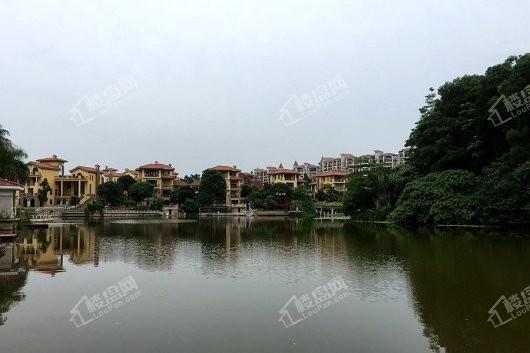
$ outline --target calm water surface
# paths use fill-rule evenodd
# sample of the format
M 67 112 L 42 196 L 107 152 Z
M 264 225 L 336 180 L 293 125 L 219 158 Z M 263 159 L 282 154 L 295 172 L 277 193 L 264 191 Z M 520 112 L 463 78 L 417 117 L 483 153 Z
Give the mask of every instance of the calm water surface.
M 530 352 L 530 313 L 526 313 L 496 328 L 488 320 L 490 309 L 502 295 L 509 297 L 530 285 L 530 239 L 524 232 L 499 234 L 490 231 L 422 230 L 412 232 L 392 228 L 341 223 L 305 223 L 298 220 L 204 220 L 188 222 L 113 222 L 96 225 L 60 225 L 46 229 L 23 231 L 15 242 L 0 244 L 0 353 L 125 352 L 129 353 L 174 352 L 408 352 Z M 348 293 L 326 307 L 287 329 L 280 320 L 280 312 L 293 296 L 303 298 L 338 276 L 344 280 Z M 74 326 L 71 311 L 85 295 L 89 298 L 106 290 L 131 275 L 139 288 L 129 291 L 137 296 L 81 327 Z M 285 310 L 294 315 L 297 307 L 289 304 Z

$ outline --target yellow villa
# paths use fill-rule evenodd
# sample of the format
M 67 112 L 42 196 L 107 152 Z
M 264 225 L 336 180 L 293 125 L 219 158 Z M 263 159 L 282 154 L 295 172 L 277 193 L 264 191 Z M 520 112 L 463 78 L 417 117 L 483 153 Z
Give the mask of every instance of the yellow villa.
M 96 168 L 84 167 L 77 167 L 71 170 L 72 175 L 65 175 L 64 170 L 64 165 L 67 161 L 54 155 L 52 156 L 28 162 L 27 165 L 29 174 L 28 179 L 24 186 L 24 190 L 19 194 L 19 203 L 24 207 L 32 207 L 45 206 L 39 204 L 37 195 L 42 183 L 46 180 L 51 190 L 48 194 L 47 205 L 67 205 L 71 196 L 77 196 L 85 203 L 89 198 L 95 194 L 97 184 L 96 175 Z
M 282 183 L 287 185 L 293 188 L 298 188 L 299 179 L 299 174 L 296 170 L 283 168 L 282 164 L 277 168 L 272 168 L 267 172 L 268 178 L 268 183 L 271 184 Z
M 151 183 L 155 189 L 156 196 L 168 201 L 170 197 L 170 194 L 174 187 L 173 185 L 174 181 L 177 177 L 178 173 L 175 172 L 175 168 L 170 164 L 167 165 L 157 161 L 139 167 L 135 170 L 138 172 L 137 177 L 138 181 Z
M 342 193 L 346 191 L 346 184 L 348 176 L 350 173 L 349 171 L 341 170 L 332 170 L 324 172 L 317 173 L 315 177 L 315 181 L 311 185 L 311 192 L 315 193 L 322 189 L 326 187 L 331 187 L 337 191 Z
M 105 168 L 101 170 L 102 182 L 117 182 L 119 177 L 123 175 L 122 173 L 118 173 L 118 170 L 114 168 L 111 168 L 107 166 L 105 166 Z
M 215 170 L 223 174 L 226 182 L 226 192 L 225 205 L 228 207 L 242 207 L 241 202 L 241 193 L 242 179 L 239 174 L 242 171 L 235 166 L 231 167 L 229 166 L 219 165 L 212 168 L 211 169 Z

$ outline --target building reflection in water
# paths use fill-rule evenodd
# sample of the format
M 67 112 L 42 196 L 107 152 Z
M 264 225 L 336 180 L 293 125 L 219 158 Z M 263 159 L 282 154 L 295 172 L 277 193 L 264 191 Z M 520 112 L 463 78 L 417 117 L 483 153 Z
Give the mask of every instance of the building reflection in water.
M 69 261 L 77 265 L 88 264 L 98 265 L 96 229 L 83 226 L 62 226 L 60 227 L 51 227 L 47 229 L 35 229 L 22 233 L 17 242 L 16 247 L 16 257 L 24 264 L 25 268 L 52 275 L 65 271 L 64 261 L 66 255 Z
M 10 242 L 0 242 L 0 326 L 6 322 L 7 318 L 5 315 L 9 310 L 19 302 L 23 300 L 24 296 L 21 290 L 25 285 L 27 278 L 27 270 L 25 269 L 16 255 L 16 241 Z

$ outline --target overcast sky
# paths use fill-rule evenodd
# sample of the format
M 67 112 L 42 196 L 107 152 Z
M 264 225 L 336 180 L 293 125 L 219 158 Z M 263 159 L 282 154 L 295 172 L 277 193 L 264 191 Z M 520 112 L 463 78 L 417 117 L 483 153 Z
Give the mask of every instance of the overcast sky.
M 155 160 L 173 164 L 181 175 L 199 171 L 216 164 L 237 165 L 246 171 L 259 166 L 318 161 L 323 154 L 333 156 L 345 152 L 361 155 L 377 149 L 397 152 L 403 145 L 419 116 L 418 112 L 429 89 L 464 74 L 484 72 L 487 67 L 501 62 L 509 56 L 528 52 L 530 43 L 529 4 L 524 0 L 367 1 L 264 1 L 52 1 L 2 0 L 0 4 L 0 101 L 2 108 L 0 123 L 11 132 L 14 142 L 25 149 L 32 160 L 55 153 L 69 161 L 68 167 L 96 164 L 132 168 Z M 304 116 L 287 125 L 281 119 L 281 108 L 286 104 L 292 113 L 291 98 L 309 97 L 337 78 L 345 83 L 332 97 L 315 104 Z M 114 93 L 98 103 L 95 96 L 105 97 L 110 88 Z

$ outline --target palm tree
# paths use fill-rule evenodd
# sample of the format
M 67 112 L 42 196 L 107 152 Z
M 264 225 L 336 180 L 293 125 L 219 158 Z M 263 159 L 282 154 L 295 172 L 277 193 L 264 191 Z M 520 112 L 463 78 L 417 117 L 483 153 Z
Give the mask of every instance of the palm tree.
M 28 169 L 24 161 L 27 155 L 23 150 L 13 145 L 11 141 L 8 137 L 9 135 L 9 131 L 5 129 L 0 124 L 0 178 L 3 178 L 17 181 L 21 183 L 27 179 L 28 175 Z
M 0 125 L 0 145 L 7 146 L 12 146 L 12 144 L 9 138 L 8 138 L 10 135 L 9 131 L 3 128 L 1 124 Z

